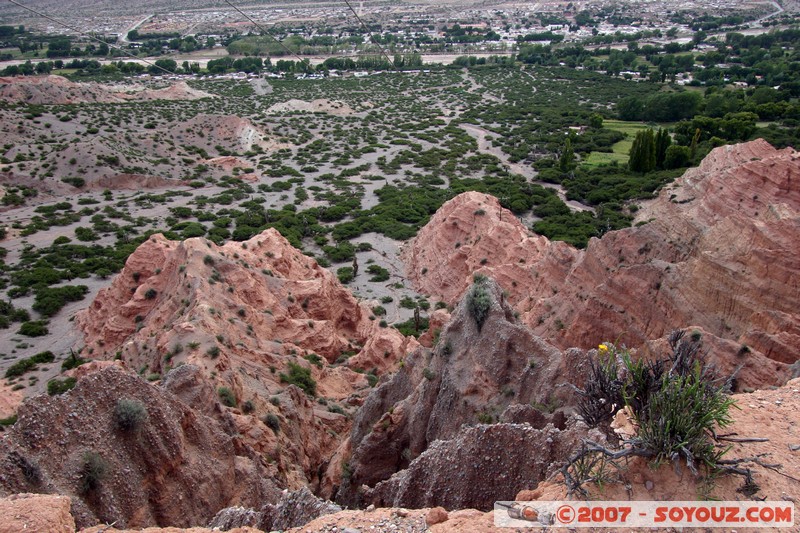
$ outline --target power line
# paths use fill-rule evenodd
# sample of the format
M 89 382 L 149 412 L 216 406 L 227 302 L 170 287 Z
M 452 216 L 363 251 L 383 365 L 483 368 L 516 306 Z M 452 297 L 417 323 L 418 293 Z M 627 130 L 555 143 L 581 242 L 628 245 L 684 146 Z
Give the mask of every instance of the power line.
M 134 56 L 123 49 L 113 44 L 107 42 L 89 33 L 72 26 L 22 4 L 15 0 L 7 0 L 17 6 L 49 21 L 53 23 L 64 27 L 91 39 L 106 45 L 120 52 L 125 56 L 142 62 L 158 69 L 170 75 L 176 74 L 148 60 Z
M 301 63 L 305 61 L 295 52 L 290 49 L 283 43 L 279 40 L 268 33 L 266 29 L 264 28 L 257 22 L 236 6 L 229 0 L 225 0 L 226 3 L 240 14 L 249 20 L 253 24 L 261 30 L 265 35 L 269 37 L 278 44 L 286 51 L 291 55 L 298 58 Z
M 370 41 L 374 41 L 379 48 L 381 52 L 388 61 L 390 65 L 394 66 L 393 62 L 388 55 L 384 48 L 374 37 L 372 33 L 353 7 L 349 0 L 344 0 L 350 10 L 362 26 L 366 31 L 370 38 Z M 396 66 L 394 70 L 397 70 Z

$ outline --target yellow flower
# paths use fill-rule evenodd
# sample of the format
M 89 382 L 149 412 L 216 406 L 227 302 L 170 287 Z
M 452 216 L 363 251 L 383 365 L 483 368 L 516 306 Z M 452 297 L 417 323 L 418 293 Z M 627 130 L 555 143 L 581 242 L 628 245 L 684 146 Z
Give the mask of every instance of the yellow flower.
M 600 344 L 598 347 L 598 351 L 602 353 L 604 353 L 608 351 L 608 346 L 605 344 Z

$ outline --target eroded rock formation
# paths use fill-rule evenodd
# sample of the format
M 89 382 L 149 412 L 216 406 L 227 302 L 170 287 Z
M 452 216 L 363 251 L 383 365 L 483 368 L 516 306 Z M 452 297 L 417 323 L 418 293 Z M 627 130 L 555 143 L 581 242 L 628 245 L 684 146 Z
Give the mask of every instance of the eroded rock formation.
M 30 104 L 58 105 L 84 103 L 120 103 L 132 100 L 194 100 L 211 97 L 211 94 L 189 87 L 186 82 L 179 82 L 162 89 L 145 89 L 141 87 L 128 88 L 127 90 L 114 90 L 97 83 L 77 83 L 56 75 L 45 76 L 0 77 L 0 99 L 15 102 L 23 102 Z
M 129 527 L 153 525 L 193 526 L 207 524 L 217 510 L 234 504 L 254 505 L 278 499 L 279 491 L 270 480 L 260 458 L 218 422 L 191 408 L 166 390 L 113 366 L 80 378 L 74 389 L 56 397 L 40 396 L 29 400 L 20 408 L 18 422 L 5 434 L 0 452 L 0 486 L 5 493 L 40 492 L 68 495 L 72 498 L 72 513 L 79 528 L 106 521 Z M 136 402 L 143 408 L 144 416 L 131 426 L 121 426 L 117 411 L 120 400 Z
M 533 235 L 491 196 L 473 192 L 461 194 L 443 206 L 405 251 L 409 274 L 419 289 L 453 304 L 468 287 L 473 271 L 494 276 L 509 295 L 508 300 L 534 332 L 563 348 L 574 346 L 589 348 L 604 340 L 616 340 L 635 347 L 664 336 L 673 329 L 695 326 L 745 355 L 738 377 L 742 388 L 782 383 L 790 376 L 788 366 L 800 358 L 800 317 L 797 310 L 800 291 L 800 154 L 790 149 L 776 150 L 763 140 L 714 149 L 700 165 L 660 192 L 659 198 L 641 208 L 633 228 L 607 233 L 600 239 L 592 239 L 585 252 Z
M 551 412 L 572 402 L 573 388 L 557 386 L 566 382 L 581 383 L 587 355 L 580 350 L 560 351 L 533 335 L 530 330 L 516 319 L 499 286 L 492 279 L 478 280 L 471 290 L 480 292 L 483 296 L 465 296 L 440 334 L 438 343 L 433 350 L 421 348 L 406 358 L 404 366 L 371 394 L 356 416 L 349 443 L 353 453 L 344 467 L 345 473 L 338 499 L 347 504 L 369 503 L 358 490 L 363 484 L 371 488 L 407 467 L 413 472 L 395 483 L 410 486 L 408 480 L 423 473 L 435 477 L 422 461 L 414 470 L 409 465 L 436 441 L 456 438 L 465 424 L 489 423 L 503 420 L 534 423 L 539 429 L 554 421 L 562 430 L 565 418 L 559 413 L 552 415 L 539 412 L 530 405 L 536 405 L 539 411 Z M 401 505 L 435 505 L 456 506 L 456 500 L 467 505 L 485 501 L 474 495 L 454 495 L 450 501 L 432 487 L 426 503 L 408 500 L 396 489 L 384 485 L 375 495 L 377 501 L 396 502 Z M 497 462 L 495 470 L 483 462 L 485 476 L 504 475 L 505 467 Z M 475 299 L 482 299 L 482 310 L 476 310 Z M 452 492 L 452 485 L 441 485 L 441 491 Z M 517 484 L 509 483 L 507 491 L 519 490 Z M 450 445 L 442 444 L 437 449 L 442 450 Z M 473 443 L 473 436 L 463 438 Z M 513 436 L 509 442 L 520 440 Z M 504 413 L 513 405 L 510 414 Z
M 392 328 L 381 328 L 366 305 L 362 305 L 329 272 L 291 246 L 276 230 L 270 229 L 244 243 L 231 242 L 219 247 L 199 237 L 178 243 L 154 234 L 132 254 L 110 288 L 102 290 L 90 307 L 77 315 L 76 322 L 85 333 L 87 350 L 83 353 L 94 358 L 120 358 L 127 367 L 155 377 L 182 363 L 196 364 L 203 379 L 231 391 L 231 402 L 242 407 L 232 420 L 242 437 L 277 462 L 284 485 L 294 489 L 308 482 L 317 483 L 328 459 L 349 429 L 349 419 L 310 398 L 296 387 L 287 387 L 294 364 L 309 370 L 316 383 L 317 395 L 347 406 L 358 406 L 369 390 L 366 376 L 351 369 L 375 370 L 379 375 L 393 368 L 404 354 L 418 345 Z M 278 421 L 265 419 L 272 414 Z

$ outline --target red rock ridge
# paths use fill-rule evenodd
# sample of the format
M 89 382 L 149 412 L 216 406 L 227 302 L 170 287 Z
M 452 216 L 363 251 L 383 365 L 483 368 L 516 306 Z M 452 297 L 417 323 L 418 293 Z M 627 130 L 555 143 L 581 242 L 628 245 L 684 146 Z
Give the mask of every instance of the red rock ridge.
M 592 239 L 585 252 L 533 235 L 508 211 L 501 208 L 495 198 L 475 192 L 462 194 L 445 204 L 405 251 L 408 273 L 418 289 L 453 303 L 467 287 L 473 272 L 492 274 L 507 292 L 509 300 L 535 332 L 562 348 L 570 346 L 591 347 L 606 339 L 636 346 L 664 336 L 672 329 L 695 325 L 726 342 L 730 351 L 748 350 L 740 376 L 742 387 L 782 383 L 790 375 L 786 366 L 800 359 L 800 282 L 800 155 L 791 149 L 777 150 L 762 140 L 714 149 L 698 168 L 692 169 L 641 210 L 636 220 L 645 224 Z
M 219 247 L 201 237 L 178 242 L 154 234 L 128 258 L 125 267 L 109 288 L 102 290 L 90 307 L 76 315 L 76 324 L 85 333 L 86 347 L 84 356 L 103 359 L 120 358 L 127 367 L 156 377 L 182 362 L 197 365 L 211 382 L 231 389 L 239 403 L 250 400 L 256 409 L 253 415 L 236 417 L 237 429 L 252 445 L 272 454 L 276 439 L 263 436 L 272 434 L 257 416 L 269 412 L 280 414 L 291 427 L 283 427 L 278 437 L 286 447 L 286 483 L 293 488 L 316 478 L 319 465 L 332 455 L 350 421 L 298 393 L 289 394 L 280 376 L 288 373 L 289 361 L 310 369 L 320 396 L 357 406 L 369 389 L 366 378 L 351 368 L 386 372 L 418 344 L 392 328 L 381 328 L 366 305 L 360 304 L 332 274 L 292 247 L 275 229 L 269 229 L 245 242 L 231 242 Z M 303 358 L 314 353 L 324 359 L 316 366 Z M 341 365 L 331 366 L 346 352 L 355 353 Z M 281 406 L 269 405 L 270 396 L 281 394 Z

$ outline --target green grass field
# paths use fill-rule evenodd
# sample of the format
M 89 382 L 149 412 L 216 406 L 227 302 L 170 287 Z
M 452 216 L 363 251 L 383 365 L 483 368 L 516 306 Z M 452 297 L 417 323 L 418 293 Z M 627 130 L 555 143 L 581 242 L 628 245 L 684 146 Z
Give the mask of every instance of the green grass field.
M 581 163 L 586 166 L 598 166 L 606 164 L 610 164 L 615 161 L 621 165 L 627 164 L 628 160 L 628 155 L 636 135 L 640 131 L 647 129 L 649 125 L 639 122 L 632 122 L 616 120 L 604 120 L 603 126 L 610 129 L 624 133 L 626 138 L 616 143 L 612 147 L 613 153 L 593 152 Z

